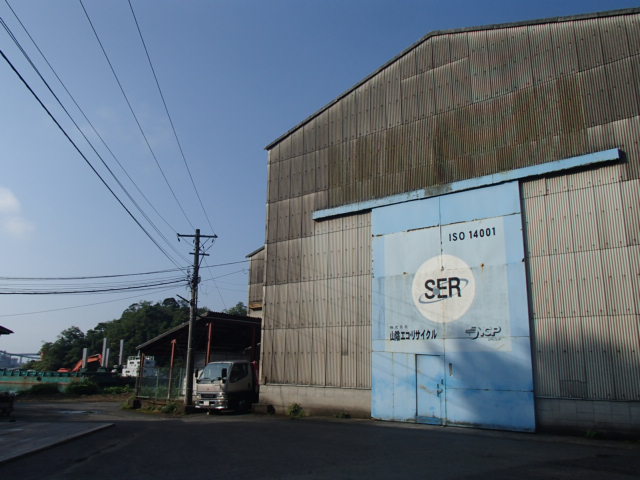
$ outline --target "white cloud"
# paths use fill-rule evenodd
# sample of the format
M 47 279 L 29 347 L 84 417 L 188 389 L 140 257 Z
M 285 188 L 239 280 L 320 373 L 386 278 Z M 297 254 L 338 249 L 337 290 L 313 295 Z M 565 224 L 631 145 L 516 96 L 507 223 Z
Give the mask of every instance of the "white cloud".
M 3 230 L 8 233 L 12 236 L 21 238 L 34 231 L 36 226 L 31 222 L 21 217 L 17 216 L 11 216 L 2 219 L 2 226 Z
M 20 210 L 20 203 L 11 190 L 0 186 L 0 214 L 17 214 Z
M 11 236 L 18 238 L 22 238 L 35 230 L 35 225 L 21 215 L 21 206 L 19 201 L 12 191 L 4 187 L 0 187 L 0 229 Z

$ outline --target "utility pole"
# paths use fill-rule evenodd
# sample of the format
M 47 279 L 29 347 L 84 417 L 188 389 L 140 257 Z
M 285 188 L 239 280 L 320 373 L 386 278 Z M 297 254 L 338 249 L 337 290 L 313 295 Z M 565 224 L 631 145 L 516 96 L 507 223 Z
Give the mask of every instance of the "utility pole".
M 201 253 L 201 248 L 200 241 L 202 238 L 215 239 L 217 235 L 200 235 L 200 229 L 195 229 L 195 235 L 188 235 L 178 234 L 178 239 L 183 238 L 194 238 L 193 267 L 193 274 L 191 280 L 191 290 L 190 313 L 188 331 L 186 369 L 186 382 L 184 406 L 192 406 L 193 384 L 193 352 L 192 348 L 193 338 L 193 332 L 197 311 L 198 285 L 200 280 L 199 273 L 200 257 L 208 255 L 205 253 Z

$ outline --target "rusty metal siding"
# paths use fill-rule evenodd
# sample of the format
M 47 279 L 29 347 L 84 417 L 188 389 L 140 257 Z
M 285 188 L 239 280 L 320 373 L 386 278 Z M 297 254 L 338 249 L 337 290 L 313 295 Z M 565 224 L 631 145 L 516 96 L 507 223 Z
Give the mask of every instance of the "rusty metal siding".
M 575 31 L 578 60 L 578 67 L 580 71 L 587 70 L 603 64 L 602 44 L 601 46 L 599 25 L 601 22 L 597 19 L 589 19 L 575 23 Z
M 640 53 L 640 15 L 634 15 L 624 16 L 625 27 L 626 26 L 627 39 L 629 43 L 629 54 L 634 55 Z
M 559 77 L 575 74 L 578 70 L 578 59 L 574 28 L 574 22 L 563 22 L 558 24 L 554 24 L 551 32 L 552 36 L 552 40 L 554 47 L 554 63 L 556 67 L 556 75 Z
M 637 97 L 638 85 L 634 79 L 633 72 L 634 59 L 628 58 L 624 58 L 605 65 L 605 73 L 607 81 L 607 88 L 610 97 L 612 117 L 611 121 L 638 116 L 639 110 L 639 101 Z M 635 63 L 638 64 L 638 59 L 635 59 Z
M 560 381 L 558 355 L 558 341 L 556 331 L 556 318 L 539 318 L 534 321 L 534 330 L 535 390 L 536 396 L 555 397 L 560 397 Z
M 604 280 L 604 289 L 607 306 L 607 314 L 611 316 L 633 314 L 636 308 L 635 305 L 638 300 L 638 291 L 633 289 L 634 286 L 628 254 L 628 249 L 623 248 L 602 249 L 602 265 Z
M 302 178 L 303 168 L 304 156 L 300 155 L 292 158 L 291 160 L 290 181 L 290 197 L 297 197 L 302 194 L 302 190 L 303 176 Z
M 298 330 L 298 343 L 299 357 L 297 365 L 297 384 L 302 385 L 312 385 L 312 371 L 313 331 L 315 329 L 309 328 L 302 328 Z
M 317 280 L 313 282 L 313 326 L 317 328 L 323 328 L 327 325 L 329 297 L 328 292 L 328 284 L 327 280 Z
M 268 190 L 267 197 L 269 203 L 278 201 L 279 168 L 279 163 L 275 163 L 270 161 L 268 165 L 267 176 L 268 174 Z
M 300 325 L 302 327 L 313 327 L 314 292 L 314 282 L 308 281 L 304 281 L 300 283 L 300 289 L 299 293 L 300 299 L 300 307 L 299 311 Z
M 586 393 L 585 370 L 581 323 L 581 319 L 576 317 L 557 320 L 557 331 L 559 372 L 559 393 L 562 398 L 584 398 Z
M 468 32 L 469 52 L 469 62 L 471 78 L 472 92 L 472 102 L 480 102 L 489 98 L 491 94 L 491 82 L 489 74 L 489 63 L 487 37 L 487 31 L 482 31 Z
M 587 382 L 587 398 L 596 399 L 614 399 L 614 384 L 612 368 L 612 352 L 608 321 L 607 317 L 583 317 L 583 336 L 585 344 L 585 363 L 590 367 L 586 370 Z
M 311 367 L 311 384 L 324 386 L 326 383 L 326 365 L 327 343 L 327 330 L 324 328 L 313 328 L 312 336 Z
M 634 180 L 621 183 L 621 191 L 623 211 L 623 215 L 625 219 L 625 233 L 626 245 L 640 245 L 640 180 Z
M 285 341 L 284 346 L 284 362 L 283 383 L 290 384 L 298 384 L 298 369 L 301 359 L 299 354 L 298 333 L 298 329 L 288 328 L 284 330 Z
M 285 348 L 286 344 L 285 337 L 285 329 L 275 329 L 270 332 L 272 339 L 272 345 L 271 366 L 270 364 L 271 377 L 266 378 L 268 382 L 275 383 L 285 383 L 286 379 L 285 366 Z
M 557 290 L 549 272 L 551 272 L 551 265 L 550 256 L 543 256 L 531 257 L 529 261 L 530 279 L 530 287 L 532 307 L 532 315 L 535 320 L 542 318 L 551 318 L 555 316 L 555 298 Z
M 399 63 L 395 63 L 388 68 L 385 73 L 386 83 L 386 104 L 385 108 L 387 113 L 386 118 L 386 128 L 392 128 L 402 124 L 402 104 L 401 81 L 401 71 Z
M 536 395 L 540 397 L 627 401 L 640 399 L 640 382 L 638 375 L 640 340 L 638 333 L 638 294 L 640 286 L 640 248 L 630 242 L 628 232 L 634 221 L 634 206 L 629 210 L 628 204 L 637 204 L 637 181 L 623 182 L 617 165 L 590 171 L 584 171 L 546 179 L 543 187 L 540 179 L 525 183 L 522 190 L 526 225 L 527 252 L 536 366 Z M 547 222 L 540 222 L 541 215 Z
M 635 316 L 625 315 L 615 317 L 611 325 L 612 337 L 615 338 L 614 342 L 615 348 L 612 353 L 613 361 L 613 371 L 615 383 L 615 393 L 616 399 L 623 400 L 640 400 L 640 375 L 638 375 L 638 366 L 640 363 L 640 350 L 638 347 L 638 340 L 640 336 L 638 328 L 639 319 Z
M 619 183 L 615 183 L 594 187 L 594 193 L 597 216 L 597 221 L 598 227 L 596 232 L 599 240 L 599 245 L 601 249 L 608 249 L 623 246 L 626 242 L 622 202 Z
M 511 58 L 507 65 L 507 71 L 511 81 L 510 90 L 512 91 L 529 88 L 533 85 L 533 76 L 528 27 L 517 27 L 509 30 L 508 47 Z
M 611 112 L 609 96 L 609 92 L 603 87 L 607 84 L 606 71 L 602 65 L 585 71 L 578 74 L 577 78 L 580 83 L 585 95 L 584 101 L 587 126 L 592 127 L 604 124 L 610 121 L 612 117 Z
M 604 62 L 613 62 L 620 59 L 628 57 L 630 53 L 624 17 L 609 17 L 603 19 L 599 22 L 600 36 L 602 44 L 603 58 Z
M 529 32 L 528 36 L 530 41 L 532 77 L 534 84 L 539 84 L 549 82 L 556 78 L 556 71 L 553 53 L 553 44 L 551 34 L 552 26 L 548 24 L 534 25 L 528 27 Z
M 288 311 L 287 300 L 287 284 L 283 285 L 276 285 L 274 288 L 274 304 L 273 308 L 274 312 L 274 321 L 273 325 L 274 329 L 281 329 L 286 327 L 287 323 L 287 315 Z
M 302 214 L 303 204 L 302 197 L 296 197 L 289 200 L 289 215 L 287 239 L 297 239 L 301 237 L 302 233 Z
M 603 277 L 603 268 L 601 252 L 599 250 L 583 251 L 575 255 L 577 274 L 578 272 L 578 289 L 580 292 L 580 315 L 585 317 L 606 315 L 607 311 L 607 307 L 605 299 L 605 295 L 598 294 L 595 292 L 605 292 L 605 280 Z
M 572 223 L 569 221 L 572 215 L 567 192 L 546 195 L 546 211 L 543 219 L 547 233 L 547 237 L 556 240 L 549 245 L 549 253 L 554 254 L 567 253 L 573 251 L 573 246 Z
M 301 251 L 301 239 L 297 238 L 289 241 L 288 244 L 288 256 L 287 254 L 288 266 L 287 281 L 290 283 L 297 283 L 301 281 L 301 266 L 302 262 Z

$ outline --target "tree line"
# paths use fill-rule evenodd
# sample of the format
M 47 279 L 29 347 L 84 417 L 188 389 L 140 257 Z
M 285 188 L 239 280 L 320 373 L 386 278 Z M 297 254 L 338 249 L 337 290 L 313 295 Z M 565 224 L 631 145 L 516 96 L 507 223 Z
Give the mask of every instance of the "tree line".
M 40 350 L 41 360 L 27 363 L 25 368 L 47 371 L 54 371 L 60 368 L 72 368 L 82 357 L 83 348 L 87 348 L 89 355 L 102 352 L 103 338 L 108 338 L 108 346 L 111 350 L 111 364 L 116 363 L 119 354 L 120 340 L 124 340 L 124 360 L 130 355 L 135 355 L 137 346 L 184 322 L 189 320 L 189 302 L 172 298 L 167 298 L 161 302 L 154 303 L 146 301 L 135 303 L 125 309 L 120 318 L 110 321 L 98 323 L 95 327 L 84 332 L 76 326 L 68 327 L 58 335 L 55 341 L 49 342 L 44 342 Z M 227 313 L 242 315 L 246 315 L 246 308 L 241 301 L 233 307 L 223 311 Z M 207 308 L 199 309 L 199 314 L 207 313 Z

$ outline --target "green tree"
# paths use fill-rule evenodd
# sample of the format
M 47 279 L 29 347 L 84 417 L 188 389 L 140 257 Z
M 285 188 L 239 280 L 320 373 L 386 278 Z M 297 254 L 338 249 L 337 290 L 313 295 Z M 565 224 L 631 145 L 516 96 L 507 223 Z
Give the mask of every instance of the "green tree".
M 223 310 L 223 313 L 242 316 L 246 316 L 248 312 L 247 308 L 243 302 L 238 302 L 235 306 L 227 309 Z
M 118 319 L 99 323 L 93 328 L 84 333 L 77 327 L 71 327 L 60 333 L 54 342 L 45 342 L 41 349 L 41 361 L 32 363 L 31 368 L 43 370 L 56 370 L 62 367 L 71 368 L 82 358 L 83 348 L 87 348 L 89 355 L 101 353 L 104 337 L 108 339 L 108 346 L 111 350 L 111 363 L 117 361 L 120 339 L 124 340 L 124 356 L 135 355 L 137 346 L 157 336 L 163 332 L 188 320 L 189 314 L 189 308 L 188 303 L 170 298 L 155 304 L 147 301 L 143 301 L 130 305 Z
M 54 342 L 45 342 L 40 350 L 41 360 L 35 364 L 36 368 L 43 370 L 56 370 L 62 367 L 73 367 L 78 360 L 82 358 L 82 351 L 86 344 L 86 337 L 82 330 L 75 326 L 73 326 L 62 331 Z

